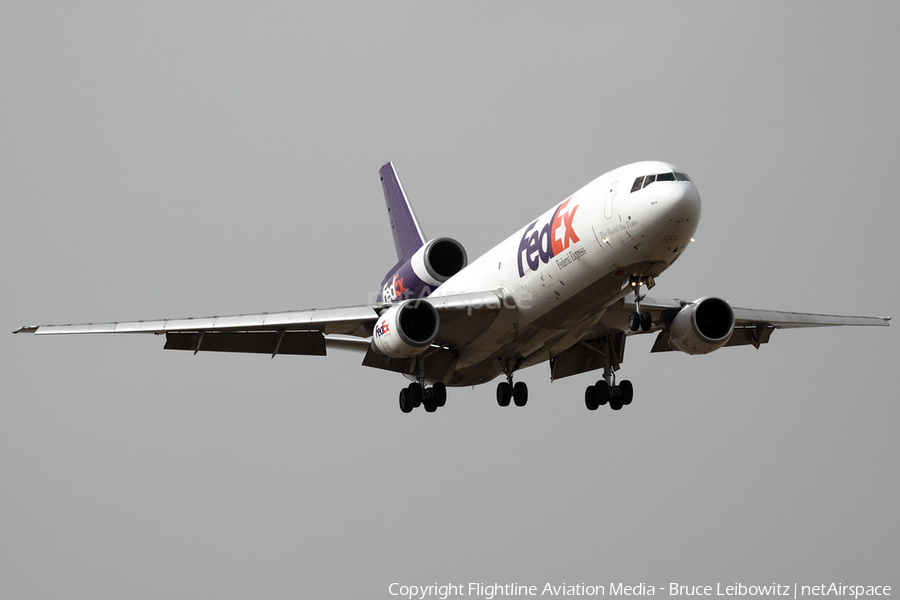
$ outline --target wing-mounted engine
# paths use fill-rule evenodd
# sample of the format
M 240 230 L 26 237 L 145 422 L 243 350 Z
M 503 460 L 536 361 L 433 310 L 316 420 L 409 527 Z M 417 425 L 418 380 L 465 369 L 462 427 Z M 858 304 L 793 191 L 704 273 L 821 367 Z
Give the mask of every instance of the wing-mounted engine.
M 716 350 L 724 346 L 730 339 L 734 330 L 735 322 L 734 312 L 726 301 L 713 297 L 705 297 L 685 306 L 679 311 L 669 326 L 669 344 L 672 349 L 691 354 L 705 354 Z
M 382 282 L 382 287 L 378 300 L 380 302 L 391 302 L 413 298 L 425 298 L 437 287 L 464 268 L 467 264 L 467 253 L 458 241 L 445 237 L 431 240 L 418 249 L 408 261 L 396 265 L 386 276 Z
M 431 344 L 437 335 L 440 322 L 438 312 L 429 302 L 422 300 L 408 300 L 392 306 L 378 318 L 374 331 L 372 344 L 377 352 L 392 358 L 410 357 L 424 352 Z

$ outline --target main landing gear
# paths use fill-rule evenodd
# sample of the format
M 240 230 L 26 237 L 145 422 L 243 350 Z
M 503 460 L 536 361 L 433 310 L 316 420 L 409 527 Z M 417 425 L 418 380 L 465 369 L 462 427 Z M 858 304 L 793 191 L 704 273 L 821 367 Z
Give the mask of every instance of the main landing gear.
M 426 412 L 434 412 L 445 405 L 447 397 L 446 386 L 441 382 L 436 382 L 429 389 L 425 384 L 425 376 L 424 359 L 420 354 L 416 359 L 416 379 L 405 388 L 401 389 L 399 396 L 399 405 L 402 412 L 407 413 L 420 406 L 424 406 Z
M 521 381 L 514 384 L 512 374 L 515 370 L 515 366 L 512 361 L 508 360 L 506 364 L 505 372 L 507 381 L 498 383 L 496 395 L 499 406 L 504 407 L 508 407 L 512 399 L 517 407 L 524 407 L 528 399 L 528 391 L 527 384 Z
M 425 388 L 418 382 L 414 382 L 409 384 L 406 388 L 401 389 L 399 397 L 399 405 L 402 412 L 407 413 L 411 412 L 415 407 L 424 406 L 426 412 L 434 412 L 445 405 L 447 396 L 445 384 L 438 382 L 429 388 Z
M 629 380 L 624 380 L 618 385 L 611 385 L 605 380 L 598 380 L 595 385 L 587 387 L 585 391 L 585 404 L 588 409 L 593 411 L 602 405 L 609 404 L 610 408 L 614 410 L 619 410 L 624 406 L 631 404 L 633 397 L 633 386 Z
M 631 382 L 623 379 L 617 386 L 614 372 L 619 369 L 620 359 L 621 354 L 624 349 L 624 335 L 620 334 L 618 336 L 605 338 L 601 343 L 599 352 L 605 357 L 603 378 L 585 389 L 585 405 L 588 410 L 595 411 L 599 406 L 608 404 L 611 409 L 618 411 L 624 406 L 630 405 L 633 399 L 633 387 Z
M 508 407 L 512 399 L 517 407 L 525 407 L 528 397 L 528 389 L 526 384 L 520 381 L 512 385 L 510 380 L 505 382 L 500 382 L 497 387 L 497 402 L 502 407 Z

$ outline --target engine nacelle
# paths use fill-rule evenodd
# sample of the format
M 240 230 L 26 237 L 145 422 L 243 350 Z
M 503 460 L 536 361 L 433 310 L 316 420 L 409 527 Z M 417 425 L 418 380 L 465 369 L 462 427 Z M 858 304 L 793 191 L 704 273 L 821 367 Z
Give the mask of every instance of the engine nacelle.
M 392 358 L 410 357 L 421 353 L 430 347 L 438 332 L 439 318 L 437 311 L 431 304 L 423 300 L 409 300 L 390 307 L 378 320 L 374 330 L 372 343 L 376 351 Z
M 382 281 L 382 289 L 378 298 L 378 302 L 392 302 L 412 298 L 425 298 L 437 287 L 464 268 L 467 264 L 467 253 L 459 242 L 450 238 L 436 238 L 426 243 L 406 262 L 395 266 Z
M 673 349 L 690 354 L 704 354 L 717 350 L 726 344 L 733 333 L 735 320 L 733 311 L 728 303 L 721 299 L 713 297 L 706 297 L 684 307 L 679 311 L 669 327 L 669 344 Z

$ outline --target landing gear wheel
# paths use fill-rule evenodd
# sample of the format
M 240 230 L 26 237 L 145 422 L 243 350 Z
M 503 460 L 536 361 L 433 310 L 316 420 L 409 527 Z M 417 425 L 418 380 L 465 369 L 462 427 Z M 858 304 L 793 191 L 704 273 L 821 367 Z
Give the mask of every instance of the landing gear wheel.
M 599 406 L 599 401 L 598 394 L 597 390 L 595 386 L 588 386 L 585 391 L 585 404 L 587 409 L 592 411 L 596 410 Z
M 513 396 L 516 407 L 523 407 L 526 405 L 528 397 L 528 392 L 527 385 L 523 382 L 516 382 L 513 388 Z
M 399 399 L 399 404 L 400 408 L 403 413 L 410 413 L 414 407 L 412 403 L 410 398 L 410 394 L 408 388 L 404 388 L 400 390 Z
M 499 382 L 497 388 L 497 401 L 500 407 L 504 407 L 508 406 L 512 397 L 512 388 L 508 382 Z
M 422 386 L 418 382 L 414 382 L 409 384 L 407 388 L 413 407 L 418 407 L 422 405 L 424 394 Z
M 609 400 L 609 405 L 611 409 L 616 411 L 620 410 L 623 406 L 620 397 L 611 397 Z
M 436 411 L 438 407 L 432 395 L 431 397 L 427 397 L 423 399 L 423 404 L 425 411 L 431 413 Z
M 433 397 L 438 408 L 444 407 L 446 402 L 447 397 L 446 386 L 442 382 L 438 382 L 433 385 L 432 390 Z
M 600 406 L 607 404 L 610 398 L 610 387 L 608 383 L 604 380 L 599 380 L 594 387 L 598 404 Z
M 652 315 L 648 312 L 643 312 L 640 316 L 640 329 L 645 332 L 649 331 L 652 327 Z
M 630 313 L 628 321 L 630 331 L 637 331 L 641 329 L 642 321 L 641 315 L 637 311 Z
M 633 387 L 632 383 L 628 380 L 623 380 L 619 385 L 619 399 L 622 405 L 626 406 L 631 404 L 633 397 Z

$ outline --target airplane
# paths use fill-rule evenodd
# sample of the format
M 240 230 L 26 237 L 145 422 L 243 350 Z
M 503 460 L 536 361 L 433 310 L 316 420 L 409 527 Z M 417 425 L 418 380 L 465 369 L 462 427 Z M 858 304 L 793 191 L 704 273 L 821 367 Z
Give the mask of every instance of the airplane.
M 470 264 L 464 246 L 449 237 L 426 240 L 392 162 L 381 167 L 380 175 L 398 262 L 384 276 L 376 299 L 369 305 L 214 317 L 65 325 L 24 326 L 14 334 L 150 333 L 167 336 L 164 349 L 271 354 L 325 355 L 328 347 L 363 351 L 362 365 L 403 374 L 411 382 L 399 391 L 399 407 L 405 414 L 422 405 L 427 413 L 446 405 L 447 387 L 476 386 L 504 376 L 495 389 L 499 406 L 526 406 L 528 385 L 513 378 L 521 369 L 547 362 L 552 381 L 600 369 L 603 377 L 585 388 L 584 403 L 590 411 L 607 404 L 614 411 L 632 403 L 634 391 L 630 380 L 616 381 L 628 337 L 655 332 L 657 336 L 651 352 L 678 351 L 693 355 L 706 354 L 727 346 L 767 344 L 776 329 L 828 326 L 889 326 L 890 317 L 842 316 L 738 308 L 713 295 L 691 301 L 651 298 L 645 294 L 690 245 L 700 220 L 701 200 L 695 184 L 684 171 L 667 162 L 647 161 L 625 165 L 598 177 L 533 220 Z

